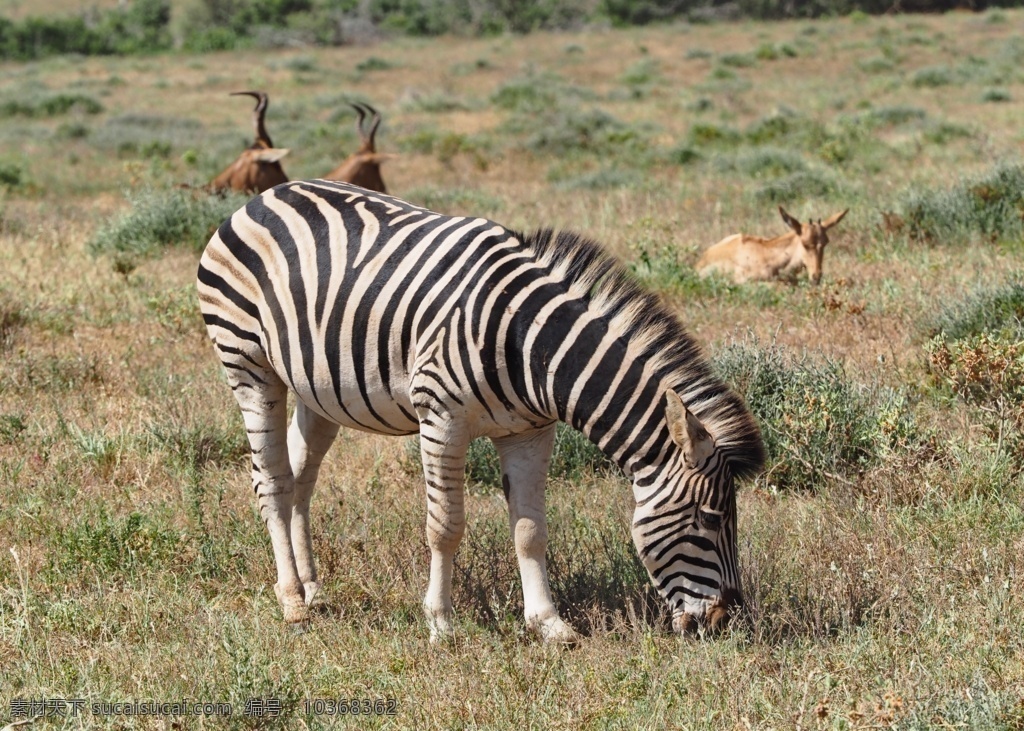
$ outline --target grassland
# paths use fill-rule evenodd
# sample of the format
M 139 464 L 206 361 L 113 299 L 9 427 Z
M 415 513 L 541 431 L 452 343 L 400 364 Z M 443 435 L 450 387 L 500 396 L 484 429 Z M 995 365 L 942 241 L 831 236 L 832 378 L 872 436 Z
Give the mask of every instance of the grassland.
M 1012 175 L 1024 148 L 1024 47 L 1018 33 L 1024 13 L 999 13 L 656 28 L 469 40 L 399 40 L 349 48 L 123 59 L 60 59 L 0 67 L 0 628 L 0 726 L 16 698 L 231 702 L 232 718 L 42 720 L 45 728 L 377 728 L 698 729 L 1023 728 L 1024 724 L 1024 490 L 1020 433 L 1020 273 L 1024 257 Z M 420 477 L 409 442 L 345 432 L 327 459 L 314 505 L 314 530 L 326 595 L 305 635 L 284 629 L 274 595 L 270 546 L 253 508 L 242 425 L 198 318 L 192 282 L 206 231 L 187 229 L 172 246 L 112 245 L 113 233 L 131 211 L 136 229 L 166 227 L 160 215 L 175 183 L 207 181 L 249 140 L 248 103 L 226 94 L 246 87 L 271 91 L 268 126 L 292 178 L 329 171 L 356 143 L 350 99 L 369 100 L 385 113 L 380 149 L 401 153 L 384 170 L 393 193 L 446 212 L 486 215 L 513 227 L 570 227 L 603 242 L 669 301 L 762 418 L 773 452 L 768 471 L 739 493 L 741 561 L 748 608 L 725 636 L 714 641 L 672 637 L 629 541 L 630 492 L 622 477 L 585 465 L 554 478 L 549 492 L 552 578 L 564 612 L 587 637 L 573 651 L 546 647 L 526 636 L 502 497 L 480 470 L 468 493 L 469 533 L 457 560 L 458 638 L 449 647 L 431 648 L 419 607 L 427 570 Z M 701 248 L 732 232 L 782 233 L 778 203 L 804 219 L 851 207 L 826 254 L 824 283 L 732 285 L 691 274 Z M 305 714 L 303 699 L 397 698 L 397 715 L 355 719 Z M 242 715 L 247 698 L 279 698 L 284 713 L 270 721 Z M 1010 205 L 1002 219 L 988 215 L 992 200 Z

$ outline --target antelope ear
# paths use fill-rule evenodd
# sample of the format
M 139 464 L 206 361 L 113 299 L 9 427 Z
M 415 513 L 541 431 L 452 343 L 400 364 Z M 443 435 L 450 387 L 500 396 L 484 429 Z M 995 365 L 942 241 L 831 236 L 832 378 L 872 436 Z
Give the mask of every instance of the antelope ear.
M 671 436 L 676 445 L 682 449 L 687 466 L 692 468 L 711 455 L 714 449 L 714 441 L 702 424 L 692 413 L 687 410 L 680 397 L 673 390 L 667 390 L 666 395 L 666 417 Z
M 835 214 L 820 224 L 822 228 L 827 229 L 839 223 L 846 214 L 848 213 L 849 209 L 847 209 Z
M 780 205 L 778 209 L 784 222 L 798 235 L 801 235 L 802 231 L 802 225 L 798 220 L 793 217 Z
M 271 163 L 280 161 L 284 157 L 289 154 L 290 150 L 283 148 L 265 148 L 257 151 L 253 158 L 254 159 L 259 162 Z

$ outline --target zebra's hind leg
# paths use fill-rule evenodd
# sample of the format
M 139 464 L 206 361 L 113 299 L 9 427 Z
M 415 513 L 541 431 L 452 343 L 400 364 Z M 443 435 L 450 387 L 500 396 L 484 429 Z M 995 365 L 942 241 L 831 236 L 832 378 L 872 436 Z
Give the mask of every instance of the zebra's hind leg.
M 545 483 L 553 445 L 556 425 L 552 424 L 537 431 L 493 439 L 499 454 L 503 474 L 502 483 L 508 504 L 510 524 L 521 573 L 524 600 L 525 618 L 528 627 L 546 642 L 571 643 L 578 639 L 577 633 L 560 618 L 552 599 L 546 568 L 547 529 L 545 507 Z
M 305 601 L 308 606 L 320 588 L 317 575 L 311 539 L 309 514 L 311 500 L 321 464 L 326 453 L 338 434 L 339 426 L 321 416 L 298 400 L 288 434 L 287 444 L 294 484 L 290 530 L 291 543 L 299 578 L 304 587 Z
M 229 384 L 241 409 L 251 450 L 253 486 L 260 515 L 266 525 L 272 544 L 278 579 L 274 587 L 285 621 L 292 624 L 303 622 L 307 616 L 303 585 L 299 578 L 291 538 L 291 523 L 294 482 L 287 441 L 287 387 L 257 351 L 250 355 L 233 348 L 220 348 Z
M 454 555 L 465 533 L 464 491 L 465 459 L 468 441 L 463 431 L 448 423 L 438 423 L 439 415 L 433 413 L 421 418 L 420 433 L 421 452 L 426 486 L 426 503 L 427 507 L 426 534 L 431 553 L 429 582 L 423 605 L 430 627 L 430 642 L 437 642 L 453 636 L 451 591 Z

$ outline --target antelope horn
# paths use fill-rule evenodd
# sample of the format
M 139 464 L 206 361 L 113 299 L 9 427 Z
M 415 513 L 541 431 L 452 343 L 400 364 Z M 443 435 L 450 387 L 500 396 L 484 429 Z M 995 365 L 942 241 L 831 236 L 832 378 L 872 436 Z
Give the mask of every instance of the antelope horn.
M 371 150 L 375 150 L 375 135 L 381 123 L 381 116 L 375 108 L 367 104 L 366 107 L 373 115 L 373 119 L 368 136 L 369 144 Z
M 262 143 L 268 147 L 273 147 L 271 140 L 265 128 L 264 121 L 266 111 L 269 101 L 268 96 L 265 92 L 259 91 L 241 91 L 229 93 L 233 96 L 238 95 L 246 95 L 251 96 L 258 100 L 253 113 L 253 120 L 257 143 Z

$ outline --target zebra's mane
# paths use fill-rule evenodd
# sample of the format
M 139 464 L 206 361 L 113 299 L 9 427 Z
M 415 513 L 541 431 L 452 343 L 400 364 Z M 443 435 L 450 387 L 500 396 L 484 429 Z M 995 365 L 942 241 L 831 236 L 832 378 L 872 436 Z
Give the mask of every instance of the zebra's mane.
M 687 407 L 701 422 L 727 457 L 733 474 L 739 477 L 751 477 L 762 469 L 765 457 L 763 441 L 756 422 L 743 400 L 713 373 L 699 346 L 677 317 L 656 294 L 644 290 L 618 260 L 606 252 L 600 245 L 573 232 L 541 229 L 530 234 L 517 236 L 525 246 L 536 252 L 537 259 L 562 275 L 571 292 L 589 302 L 590 307 L 605 316 L 638 356 L 650 365 L 653 371 L 680 395 Z

